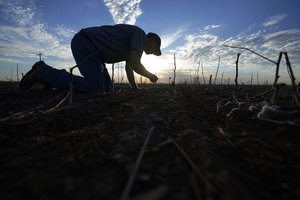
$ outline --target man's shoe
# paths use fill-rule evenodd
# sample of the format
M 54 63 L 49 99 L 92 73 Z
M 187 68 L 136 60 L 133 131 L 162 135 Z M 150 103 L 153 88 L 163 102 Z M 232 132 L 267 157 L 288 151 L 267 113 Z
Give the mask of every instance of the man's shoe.
M 44 61 L 40 61 L 36 63 L 32 66 L 32 69 L 23 76 L 20 83 L 20 89 L 23 90 L 27 90 L 31 88 L 31 86 L 38 82 L 38 77 L 40 73 L 42 70 L 46 65 Z

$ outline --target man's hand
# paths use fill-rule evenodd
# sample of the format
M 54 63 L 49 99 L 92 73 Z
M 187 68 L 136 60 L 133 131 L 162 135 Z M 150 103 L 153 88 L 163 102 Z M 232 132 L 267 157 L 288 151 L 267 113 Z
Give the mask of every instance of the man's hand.
M 152 74 L 149 78 L 150 81 L 153 82 L 157 82 L 158 78 L 156 75 Z

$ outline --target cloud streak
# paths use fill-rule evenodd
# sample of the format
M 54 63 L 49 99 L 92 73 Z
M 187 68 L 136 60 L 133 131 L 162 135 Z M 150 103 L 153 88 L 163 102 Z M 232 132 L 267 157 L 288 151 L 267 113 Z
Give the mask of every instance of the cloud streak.
M 214 24 L 212 25 L 208 25 L 204 27 L 204 31 L 205 29 L 206 31 L 211 29 L 215 29 L 220 27 L 223 26 L 218 24 Z
M 285 19 L 287 16 L 287 14 L 278 14 L 273 16 L 272 16 L 266 19 L 266 20 L 263 24 L 264 27 L 266 27 L 274 25 Z
M 206 73 L 215 73 L 216 68 L 219 55 L 221 58 L 221 71 L 227 72 L 227 74 L 234 74 L 235 62 L 237 53 L 241 53 L 240 62 L 241 73 L 240 77 L 245 78 L 242 74 L 248 75 L 254 72 L 260 71 L 262 78 L 269 76 L 272 80 L 272 75 L 275 69 L 275 65 L 247 51 L 236 49 L 227 48 L 223 46 L 224 44 L 249 48 L 263 55 L 272 60 L 277 61 L 279 52 L 283 51 L 287 51 L 294 69 L 299 75 L 300 69 L 300 57 L 298 56 L 300 53 L 300 29 L 289 29 L 291 30 L 286 30 L 270 32 L 266 31 L 259 31 L 245 35 L 239 35 L 228 38 L 221 38 L 208 32 L 201 32 L 197 34 L 189 34 L 185 36 L 185 44 L 176 47 L 176 53 L 178 60 L 178 73 L 185 73 L 188 69 L 193 75 L 197 69 L 199 61 L 204 64 Z M 285 80 L 287 80 L 287 73 L 283 62 L 281 69 L 285 75 Z
M 182 46 L 177 47 L 177 51 L 182 58 L 183 59 L 192 63 L 199 61 L 200 59 L 204 59 L 209 60 L 219 56 L 223 57 L 224 59 L 233 57 L 229 56 L 238 50 L 224 49 L 223 44 L 238 46 L 247 47 L 255 51 L 264 53 L 266 56 L 271 58 L 277 55 L 281 51 L 286 51 L 293 55 L 299 52 L 300 42 L 299 40 L 300 36 L 300 29 L 294 29 L 290 30 L 287 30 L 269 33 L 264 34 L 263 32 L 259 32 L 243 36 L 238 36 L 225 39 L 222 39 L 215 35 L 206 33 L 197 35 L 186 35 L 186 43 Z M 294 58 L 296 63 L 300 63 L 300 59 L 296 55 Z M 253 63 L 252 56 L 246 59 L 248 60 L 252 59 L 251 63 Z M 244 54 L 251 55 L 246 52 L 242 52 Z
M 161 36 L 162 40 L 161 49 L 164 49 L 169 47 L 170 46 L 176 41 L 180 38 L 182 37 L 182 33 L 186 30 L 182 29 L 180 29 L 174 32 L 174 33 L 163 35 Z
M 75 31 L 63 26 L 49 27 L 47 25 L 37 18 L 35 5 L 33 0 L 27 2 L 18 0 L 12 0 L 10 1 L 2 1 L 0 4 L 0 11 L 6 21 L 5 25 L 0 25 L 0 40 L 1 44 L 0 51 L 0 56 L 4 58 L 1 59 L 5 61 L 5 57 L 32 58 L 37 57 L 36 54 L 41 51 L 46 57 L 52 57 L 63 60 L 71 60 L 72 56 L 71 51 L 69 46 L 70 40 Z M 12 58 L 8 59 L 6 58 L 6 60 L 13 62 Z
M 142 11 L 139 5 L 140 5 L 141 0 L 104 0 L 104 4 L 108 7 L 110 13 L 111 13 L 113 20 L 115 24 L 123 23 L 135 25 L 137 17 L 139 17 L 142 13 Z
M 25 26 L 29 24 L 31 24 L 34 19 L 34 10 L 36 9 L 33 1 L 31 0 L 30 0 L 26 2 L 18 0 L 12 0 L 10 1 L 1 1 L 0 4 L 1 11 L 3 14 L 3 18 L 4 18 L 9 21 L 14 23 L 19 26 Z

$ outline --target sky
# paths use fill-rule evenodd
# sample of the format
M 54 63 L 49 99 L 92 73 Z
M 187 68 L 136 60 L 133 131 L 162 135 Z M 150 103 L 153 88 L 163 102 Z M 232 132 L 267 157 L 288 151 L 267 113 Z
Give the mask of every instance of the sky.
M 217 83 L 228 81 L 233 84 L 235 76 L 235 65 L 237 54 L 241 54 L 239 61 L 239 81 L 248 84 L 253 80 L 253 84 L 266 82 L 273 83 L 275 75 L 275 64 L 264 59 L 246 50 L 224 47 L 228 45 L 248 48 L 276 62 L 281 51 L 287 51 L 298 84 L 300 77 L 300 0 L 253 0 L 249 1 L 231 0 L 87 0 L 0 0 L 0 80 L 17 79 L 17 66 L 19 73 L 26 73 L 39 58 L 38 54 L 42 52 L 42 59 L 48 64 L 56 68 L 69 70 L 75 63 L 71 53 L 70 44 L 72 37 L 82 28 L 123 23 L 139 26 L 146 32 L 154 32 L 161 36 L 162 42 L 162 55 L 158 57 L 153 55 L 142 55 L 142 62 L 147 69 L 158 76 L 160 82 L 166 83 L 173 79 L 174 59 L 175 54 L 177 82 L 190 82 L 199 74 L 202 83 L 202 70 L 207 83 L 210 75 L 214 77 L 219 66 Z M 279 82 L 290 83 L 285 60 L 283 59 L 280 66 L 280 77 Z M 125 74 L 123 62 L 114 65 L 116 80 Z M 107 65 L 108 71 L 111 71 L 112 65 Z

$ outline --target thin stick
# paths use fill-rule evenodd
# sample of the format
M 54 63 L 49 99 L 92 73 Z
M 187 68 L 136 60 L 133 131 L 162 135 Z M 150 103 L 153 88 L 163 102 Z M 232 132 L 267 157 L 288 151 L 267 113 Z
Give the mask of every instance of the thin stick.
M 275 77 L 273 85 L 274 91 L 271 101 L 273 103 L 275 103 L 277 95 L 277 90 L 276 85 L 278 80 L 280 76 L 279 75 L 279 70 L 280 64 L 282 57 L 283 52 L 280 52 L 277 63 L 275 63 L 276 65 L 276 70 Z
M 293 91 L 293 95 L 297 106 L 299 106 L 299 100 L 297 95 L 297 91 L 295 81 L 296 80 L 294 75 L 293 72 L 290 61 L 289 62 L 289 58 L 287 52 L 283 53 L 285 54 L 285 56 L 287 67 L 288 73 L 290 77 L 292 85 Z
M 238 84 L 237 80 L 238 78 L 238 65 L 240 54 L 240 53 L 237 54 L 236 67 L 236 71 L 235 84 L 237 90 Z
M 174 73 L 173 78 L 173 86 L 175 86 L 176 74 L 176 57 L 174 53 L 174 69 L 172 69 Z
M 139 154 L 136 162 L 132 173 L 130 177 L 122 194 L 121 199 L 122 200 L 127 200 L 133 184 L 138 170 L 142 159 L 145 151 L 150 139 L 150 137 L 154 129 L 153 125 L 148 132 L 147 136 L 141 150 Z
M 171 137 L 169 137 L 170 140 L 176 147 L 182 155 L 190 165 L 192 168 L 201 179 L 205 181 L 206 184 L 207 181 L 205 175 L 201 172 L 191 159 L 183 150 L 175 140 Z
M 223 85 L 223 80 L 224 72 L 222 72 L 221 79 L 221 80 L 220 84 Z
M 273 92 L 274 88 L 273 88 L 271 89 L 270 89 L 255 96 L 250 98 L 251 102 L 252 101 L 263 96 L 268 94 L 272 92 Z
M 200 68 L 200 60 L 199 63 L 197 70 L 196 77 L 197 82 L 196 83 L 196 84 L 200 84 L 199 72 Z
M 219 56 L 217 69 L 216 72 L 213 83 L 213 86 L 215 84 L 218 73 L 219 69 L 220 61 L 220 56 Z
M 19 82 L 19 68 L 17 63 L 17 82 Z
M 258 53 L 248 48 L 243 47 L 239 47 L 227 45 L 223 45 L 224 47 L 235 48 L 247 50 L 265 59 L 275 64 L 276 64 L 276 62 Z
M 52 111 L 59 107 L 62 103 L 64 103 L 69 96 L 70 93 L 68 92 L 65 96 L 65 92 L 67 91 L 65 91 L 63 92 L 52 100 L 50 101 L 51 103 L 55 101 L 61 99 L 59 98 L 63 97 L 63 99 L 59 101 L 56 105 L 46 110 L 46 108 L 45 108 L 49 102 L 44 103 L 38 106 L 31 109 L 20 112 L 15 113 L 9 116 L 9 117 L 2 118 L 1 117 L 0 122 L 3 122 L 11 120 L 20 120 L 26 117 L 33 116 L 36 114 L 38 115 L 40 114 L 44 114 Z M 31 121 L 30 119 L 29 121 Z
M 206 85 L 206 81 L 204 75 L 203 67 L 203 63 L 201 63 L 202 72 L 202 76 L 204 83 L 204 85 Z
M 70 80 L 70 95 L 69 104 L 72 105 L 73 101 L 73 69 L 78 66 L 76 64 L 75 66 L 70 68 L 70 77 L 71 75 Z
M 235 102 L 238 106 L 240 109 L 240 107 L 242 103 L 238 101 L 235 95 L 235 92 L 233 90 L 233 95 L 232 96 Z
M 44 113 L 47 113 L 52 111 L 56 109 L 67 100 L 67 99 L 70 95 L 69 91 L 64 98 L 59 102 L 58 103 L 57 105 L 45 111 Z
M 282 57 L 283 52 L 280 52 L 279 55 L 277 63 L 275 63 L 276 65 L 276 70 L 275 77 L 273 85 L 273 87 L 275 87 L 280 76 L 279 75 L 279 70 L 280 64 Z
M 12 83 L 13 79 L 14 69 L 12 68 L 11 74 L 11 78 L 10 80 Z
M 179 151 L 188 163 L 192 168 L 194 171 L 198 176 L 206 185 L 207 189 L 212 189 L 212 187 L 210 183 L 208 181 L 205 176 L 198 168 L 191 159 L 184 151 L 175 140 L 171 137 L 169 137 L 169 139 L 175 146 Z

